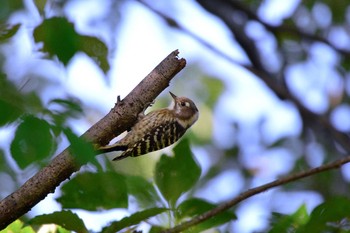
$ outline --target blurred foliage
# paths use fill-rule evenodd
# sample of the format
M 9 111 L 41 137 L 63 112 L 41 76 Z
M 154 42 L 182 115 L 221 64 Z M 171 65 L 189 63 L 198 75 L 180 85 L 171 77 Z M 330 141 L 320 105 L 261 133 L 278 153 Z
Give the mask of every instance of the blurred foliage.
M 47 0 L 34 0 L 34 2 L 36 6 L 37 9 L 42 16 L 45 12 L 44 13 L 45 7 L 46 3 L 47 5 Z
M 195 185 L 199 178 L 201 173 L 201 169 L 194 159 L 192 154 L 187 140 L 183 140 L 182 142 L 177 145 L 174 149 L 175 157 L 172 158 L 162 154 L 162 156 L 156 165 L 155 172 L 155 182 L 163 196 L 168 202 L 170 207 L 174 207 L 177 201 L 181 195 Z
M 284 215 L 276 213 L 273 213 L 271 221 L 273 226 L 273 228 L 268 232 L 270 233 L 291 232 L 295 232 L 298 228 L 306 223 L 309 219 L 308 213 L 305 205 L 302 205 L 295 213 L 288 215 Z
M 166 211 L 168 209 L 164 208 L 150 208 L 143 211 L 137 212 L 128 217 L 126 217 L 118 221 L 111 223 L 110 226 L 106 227 L 101 231 L 104 233 L 110 233 L 117 232 L 131 226 L 138 224 L 143 221 L 146 221 L 147 219 L 162 213 Z
M 0 231 L 2 233 L 7 233 L 11 232 L 18 233 L 16 232 L 27 233 L 35 233 L 35 232 L 31 226 L 24 226 L 26 225 L 22 222 L 23 221 L 17 220 L 15 221 L 4 229 Z
M 0 107 L 5 114 L 0 114 L 0 126 L 3 126 L 16 120 L 21 117 L 22 114 L 36 112 L 42 108 L 42 104 L 40 99 L 37 94 L 33 92 L 27 93 L 21 93 L 15 86 L 11 81 L 10 82 L 4 73 L 0 72 L 0 84 L 1 88 L 0 97 Z
M 346 197 L 334 197 L 331 199 L 327 200 L 323 203 L 316 207 L 312 212 L 309 219 L 306 224 L 297 229 L 295 233 L 304 233 L 308 232 L 312 233 L 327 232 L 350 232 L 350 221 L 348 211 L 350 207 L 350 199 Z
M 84 224 L 84 222 L 75 214 L 70 211 L 59 211 L 61 212 L 56 212 L 49 214 L 39 215 L 30 220 L 29 223 L 35 225 L 48 224 L 52 224 L 52 223 L 63 227 L 64 229 L 72 231 L 84 233 L 88 231 Z
M 260 18 L 268 1 L 255 0 L 237 1 L 215 1 L 215 8 L 226 10 L 220 13 L 205 8 L 208 13 L 215 14 L 232 33 L 232 40 L 239 41 L 244 37 L 249 43 L 239 42 L 242 51 L 249 61 L 255 51 L 261 67 L 250 61 L 244 67 L 260 68 L 268 76 L 267 80 L 291 92 L 286 95 L 270 88 L 275 103 L 296 112 L 301 122 L 301 132 L 293 135 L 286 134 L 270 137 L 274 130 L 270 125 L 283 128 L 274 114 L 265 113 L 255 118 L 249 115 L 243 120 L 231 116 L 236 103 L 226 102 L 223 108 L 221 101 L 225 95 L 239 93 L 239 86 L 230 87 L 222 78 L 207 73 L 206 67 L 191 63 L 182 74 L 189 77 L 177 87 L 174 83 L 175 93 L 190 93 L 200 108 L 201 117 L 197 123 L 173 149 L 171 156 L 164 154 L 156 161 L 152 178 L 134 175 L 130 173 L 143 174 L 124 162 L 114 165 L 105 157 L 95 157 L 92 146 L 76 134 L 71 120 L 83 118 L 86 109 L 82 101 L 61 91 L 55 98 L 47 99 L 44 94 L 46 85 L 57 85 L 48 77 L 42 77 L 33 71 L 35 66 L 45 69 L 44 63 L 36 63 L 31 67 L 11 67 L 12 58 L 17 58 L 13 52 L 20 34 L 26 34 L 32 44 L 32 57 L 43 62 L 44 58 L 67 67 L 77 53 L 83 52 L 94 61 L 105 74 L 110 70 L 109 56 L 115 48 L 93 33 L 83 36 L 74 21 L 65 14 L 71 0 L 55 1 L 51 2 L 36 0 L 33 5 L 40 17 L 40 22 L 29 26 L 14 20 L 16 14 L 31 14 L 21 0 L 3 0 L 0 6 L 0 127 L 13 135 L 8 146 L 0 149 L 0 167 L 1 197 L 8 195 L 9 189 L 19 187 L 23 178 L 46 165 L 65 139 L 71 144 L 71 152 L 82 165 L 88 163 L 87 169 L 75 175 L 60 187 L 60 193 L 56 200 L 63 209 L 52 213 L 15 221 L 1 232 L 35 232 L 46 224 L 55 224 L 55 232 L 89 232 L 87 225 L 72 209 L 95 211 L 117 209 L 130 212 L 129 216 L 115 220 L 102 227 L 102 232 L 136 231 L 141 224 L 148 223 L 151 232 L 157 232 L 193 218 L 210 210 L 220 204 L 200 197 L 206 191 L 219 196 L 221 190 L 212 186 L 224 173 L 236 172 L 242 177 L 236 192 L 242 192 L 261 182 L 320 165 L 345 154 L 346 148 L 336 137 L 342 134 L 349 134 L 348 129 L 341 128 L 342 124 L 331 120 L 337 110 L 349 108 L 350 59 L 349 8 L 347 1 L 335 0 L 311 0 L 301 1 L 279 22 L 270 23 L 268 19 Z M 309 213 L 305 203 L 293 212 L 282 214 L 277 212 L 271 213 L 268 232 L 350 232 L 349 216 L 350 200 L 346 195 L 350 192 L 347 178 L 335 170 L 280 187 L 285 192 L 310 190 L 322 196 L 323 201 Z M 230 231 L 230 224 L 238 218 L 233 210 L 229 210 L 186 230 L 185 232 L 198 232 L 211 229 L 221 232 Z M 118 13 L 114 10 L 121 7 L 122 1 L 101 1 L 101 5 L 109 2 L 110 12 L 101 22 L 115 29 Z M 293 86 L 287 74 L 298 66 L 307 73 L 304 77 L 299 73 L 298 86 Z M 325 109 L 313 110 L 308 101 L 316 96 L 325 97 Z M 279 160 L 270 159 L 277 150 L 279 157 L 289 159 L 283 171 L 276 169 Z M 28 77 L 37 78 L 42 88 L 26 89 Z M 176 22 L 177 13 L 168 8 L 168 15 L 175 18 L 171 30 L 181 25 Z M 200 161 L 208 160 L 209 167 L 203 169 L 196 160 L 200 154 Z M 150 169 L 151 162 L 144 160 L 137 169 Z M 266 84 L 258 73 L 246 68 L 260 82 Z M 250 113 L 249 106 L 242 102 L 240 111 Z M 124 166 L 122 170 L 133 170 L 127 174 L 116 172 L 119 166 Z M 247 98 L 259 105 L 259 101 L 253 93 Z M 258 25 L 265 30 L 250 30 L 251 25 Z M 221 103 L 222 112 L 228 116 L 216 116 Z M 221 56 L 215 49 L 207 46 L 207 50 Z M 204 6 L 207 1 L 198 0 L 198 7 Z M 300 106 L 305 107 L 309 114 L 302 114 Z M 335 59 L 328 63 L 323 61 L 334 55 Z M 236 183 L 228 183 L 227 187 L 236 187 Z M 110 41 L 115 40 L 116 35 L 111 33 Z M 323 50 L 319 54 L 315 48 L 320 46 Z M 234 67 L 241 65 L 230 60 Z M 233 79 L 237 74 L 226 74 Z M 311 66 L 314 73 L 306 72 Z M 48 19 L 47 15 L 56 15 Z
M 104 232 L 116 232 L 126 228 L 132 228 L 136 225 L 150 218 L 161 214 L 165 212 L 170 212 L 173 214 L 164 214 L 166 222 L 160 221 L 157 229 L 163 229 L 169 222 L 178 223 L 192 217 L 209 210 L 215 206 L 215 205 L 203 199 L 189 198 L 177 204 L 179 197 L 185 194 L 190 188 L 194 186 L 200 175 L 200 169 L 194 159 L 193 155 L 190 150 L 188 140 L 184 139 L 173 149 L 174 157 L 168 157 L 165 155 L 156 163 L 155 178 L 156 189 L 160 190 L 161 193 L 155 191 L 152 181 L 148 181 L 141 177 L 119 174 L 113 171 L 98 173 L 82 173 L 78 174 L 68 182 L 63 185 L 61 189 L 62 193 L 56 200 L 61 204 L 63 208 L 78 209 L 93 211 L 104 209 L 122 208 L 127 209 L 129 204 L 128 195 L 133 197 L 140 207 L 152 204 L 153 206 L 141 211 L 132 214 L 118 221 L 113 221 L 101 231 Z M 78 231 L 77 228 L 73 229 L 73 226 L 80 228 L 79 232 L 84 232 L 85 226 L 80 225 L 81 220 L 71 212 L 64 211 L 46 215 L 38 216 L 28 222 L 34 224 L 44 224 L 53 223 L 61 226 L 68 230 L 73 230 Z M 197 232 L 215 227 L 225 223 L 235 218 L 234 214 L 230 212 L 225 212 L 195 227 L 188 230 L 188 232 Z M 180 162 L 180 161 L 185 162 L 185 167 Z M 74 225 L 75 220 L 80 224 Z M 161 202 L 165 199 L 167 203 Z M 70 220 L 70 215 L 74 215 Z
M 129 195 L 135 197 L 138 206 L 142 208 L 147 208 L 156 207 L 157 205 L 161 205 L 162 201 L 161 202 L 161 198 L 158 194 L 153 184 L 146 179 L 140 176 L 136 176 L 128 175 L 126 176 L 125 177 L 125 181 L 127 186 L 127 190 Z
M 216 205 L 205 200 L 197 198 L 193 198 L 187 200 L 183 202 L 178 206 L 176 214 L 178 219 L 184 219 L 194 217 L 192 216 L 197 216 L 211 210 L 216 207 Z M 230 211 L 226 211 L 219 214 L 202 223 L 201 223 L 186 230 L 186 232 L 201 232 L 214 227 L 219 226 L 225 223 L 236 219 L 236 215 Z
M 96 153 L 94 152 L 94 148 L 92 144 L 88 142 L 83 138 L 82 137 L 78 137 L 70 128 L 68 128 L 63 130 L 63 131 L 67 138 L 70 143 L 70 151 L 72 155 L 76 158 L 76 162 L 82 165 L 87 164 L 85 163 L 91 162 L 97 166 L 99 167 L 99 164 L 96 162 L 95 157 Z
M 17 32 L 20 26 L 20 24 L 11 25 L 8 29 L 5 24 L 0 24 L 0 33 L 1 31 L 0 38 L 0 43 L 5 42 L 6 42 L 7 39 L 9 39 L 14 36 Z
M 77 208 L 95 211 L 99 209 L 126 208 L 128 207 L 127 187 L 124 176 L 118 174 L 113 172 L 108 172 L 104 173 L 85 173 L 79 174 L 62 186 L 62 195 L 56 199 L 61 203 L 64 208 Z
M 95 37 L 83 36 L 76 32 L 72 23 L 68 22 L 66 18 L 53 17 L 55 18 L 45 19 L 42 24 L 35 28 L 33 36 L 36 42 L 43 42 L 43 51 L 48 53 L 51 57 L 56 55 L 60 61 L 65 65 L 67 65 L 74 55 L 79 51 L 84 52 L 93 59 L 100 67 L 104 72 L 108 71 L 110 67 L 107 60 L 108 50 L 105 44 L 101 41 Z
M 17 128 L 15 134 L 15 136 L 11 144 L 11 153 L 20 168 L 23 169 L 35 162 L 41 161 L 49 156 L 53 153 L 55 147 L 55 141 L 52 133 L 50 129 L 50 125 L 44 120 L 39 119 L 33 116 L 26 116 Z
M 288 215 L 275 214 L 272 220 L 273 227 L 268 233 L 290 232 L 301 233 L 315 233 L 338 232 L 350 232 L 350 224 L 348 212 L 349 209 L 350 199 L 346 197 L 340 197 L 336 196 L 326 201 L 315 208 L 310 215 L 307 212 L 305 205 L 302 205 L 294 214 Z
M 3 0 L 1 1 L 0 14 L 0 25 L 8 19 L 12 13 L 18 10 L 23 9 L 23 1 L 21 0 Z

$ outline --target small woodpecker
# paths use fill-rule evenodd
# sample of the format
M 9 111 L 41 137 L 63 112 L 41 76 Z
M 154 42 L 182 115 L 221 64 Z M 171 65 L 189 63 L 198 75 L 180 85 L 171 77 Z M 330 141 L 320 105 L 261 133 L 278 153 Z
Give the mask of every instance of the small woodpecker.
M 113 161 L 119 160 L 129 156 L 134 157 L 138 156 L 162 149 L 171 145 L 181 138 L 185 134 L 186 130 L 192 126 L 197 121 L 199 114 L 198 110 L 193 101 L 185 97 L 178 97 L 170 92 L 173 100 L 169 107 L 153 111 L 145 115 L 139 120 L 136 123 L 127 134 L 124 138 L 114 144 L 101 147 L 99 149 L 100 153 L 105 153 L 113 151 L 124 151 L 121 155 L 113 159 Z

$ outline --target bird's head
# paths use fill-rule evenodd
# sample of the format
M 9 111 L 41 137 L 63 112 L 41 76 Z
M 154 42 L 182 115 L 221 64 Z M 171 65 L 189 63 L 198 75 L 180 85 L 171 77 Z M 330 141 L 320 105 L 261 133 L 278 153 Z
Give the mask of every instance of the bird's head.
M 196 106 L 193 101 L 188 98 L 184 97 L 178 97 L 174 94 L 171 92 L 169 92 L 173 99 L 173 100 L 172 104 L 168 108 L 173 111 L 178 122 L 181 125 L 186 129 L 190 127 L 197 121 L 199 114 L 198 110 Z

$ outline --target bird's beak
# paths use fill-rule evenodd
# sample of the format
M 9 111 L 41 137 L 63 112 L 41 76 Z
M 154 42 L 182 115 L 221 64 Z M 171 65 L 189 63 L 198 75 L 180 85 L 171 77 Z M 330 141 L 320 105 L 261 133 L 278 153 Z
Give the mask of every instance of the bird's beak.
M 171 92 L 169 91 L 170 94 L 174 100 L 178 97 L 177 96 Z

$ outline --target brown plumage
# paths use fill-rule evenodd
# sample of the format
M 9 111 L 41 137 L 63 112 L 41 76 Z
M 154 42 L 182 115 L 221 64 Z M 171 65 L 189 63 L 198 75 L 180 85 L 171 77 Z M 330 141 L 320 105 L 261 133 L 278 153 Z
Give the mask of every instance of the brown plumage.
M 131 129 L 124 138 L 114 144 L 99 148 L 100 152 L 103 153 L 114 151 L 124 151 L 121 155 L 113 159 L 115 161 L 129 156 L 134 157 L 149 153 L 150 152 L 162 149 L 174 143 L 183 136 L 187 129 L 191 127 L 197 120 L 199 115 L 198 110 L 193 101 L 185 97 L 178 97 L 170 92 L 173 99 L 172 104 L 167 108 L 156 110 L 149 113 L 141 118 Z

